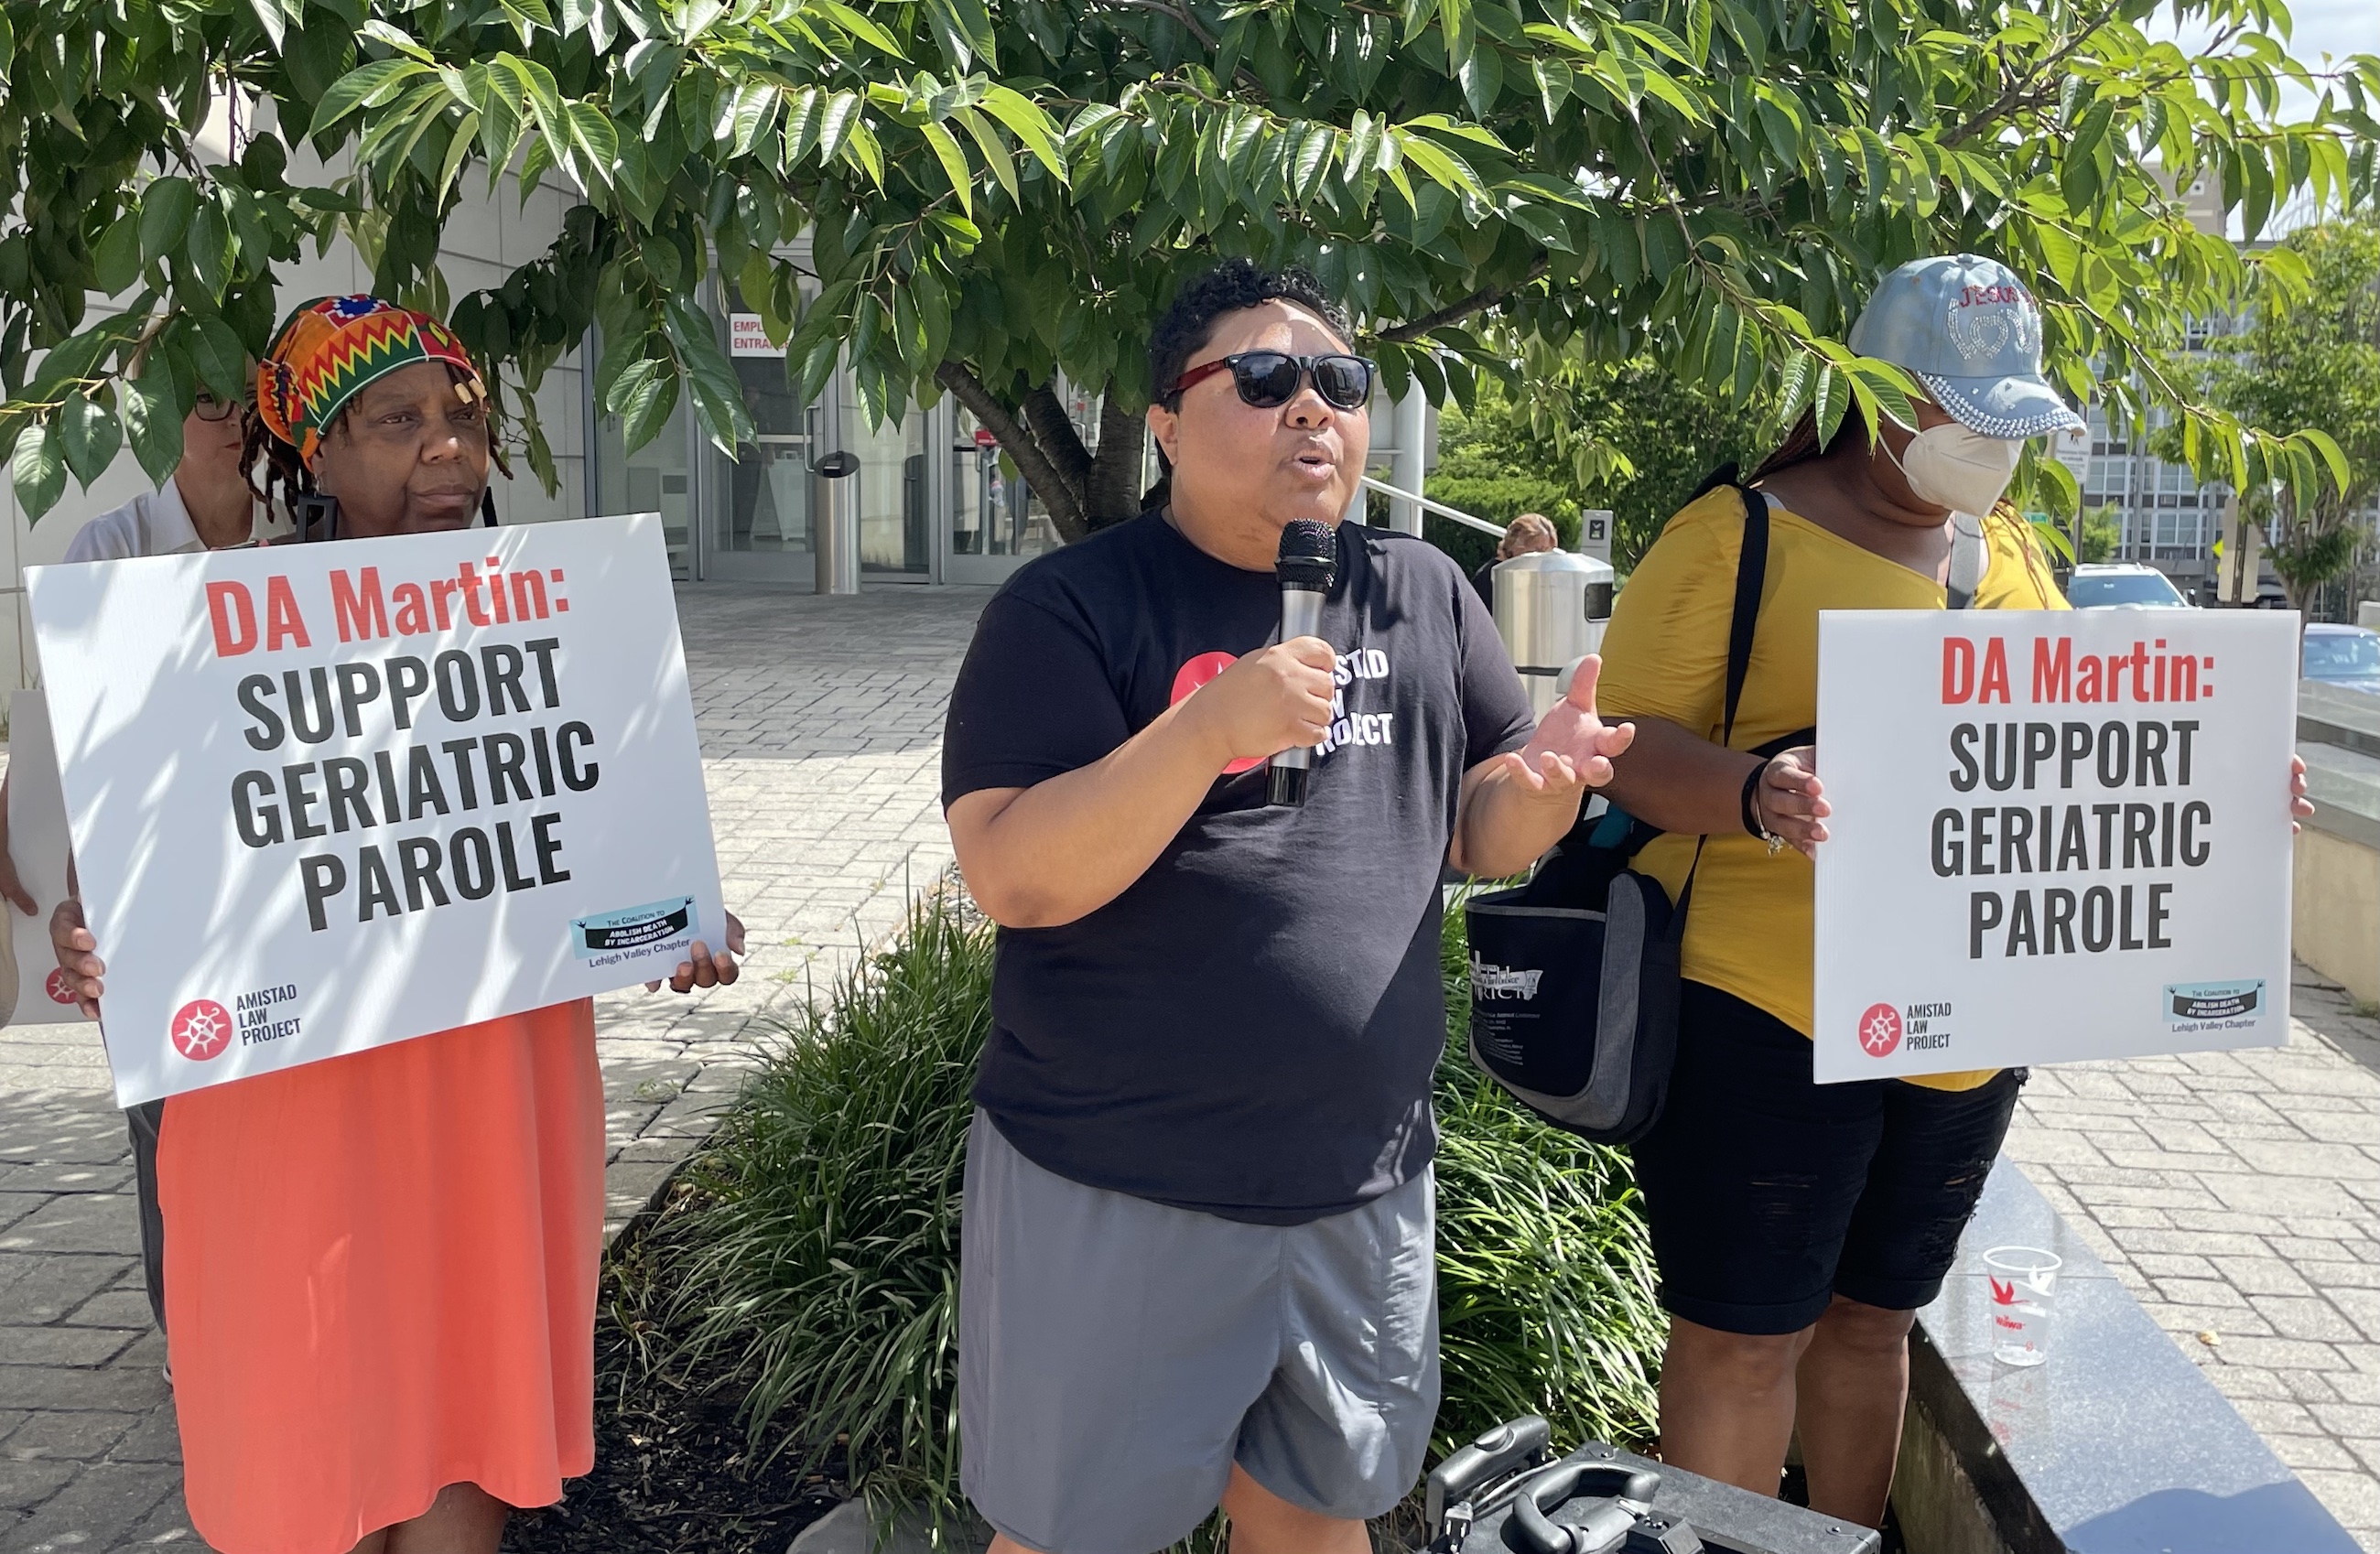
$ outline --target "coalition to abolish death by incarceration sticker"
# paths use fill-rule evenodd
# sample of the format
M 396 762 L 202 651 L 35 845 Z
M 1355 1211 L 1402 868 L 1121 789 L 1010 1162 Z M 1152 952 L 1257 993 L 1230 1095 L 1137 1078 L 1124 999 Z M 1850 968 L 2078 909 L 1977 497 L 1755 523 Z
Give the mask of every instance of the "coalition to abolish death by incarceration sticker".
M 674 598 L 658 519 L 642 516 L 32 569 L 30 591 L 83 901 L 108 972 L 101 1018 L 120 1102 L 128 1104 L 339 1055 L 662 977 L 724 918 Z
M 2072 612 L 1824 612 L 1820 617 L 1819 773 L 1834 810 L 1816 864 L 1815 1074 L 1827 1082 L 2283 1043 L 2288 1026 L 2292 843 L 2287 788 L 2294 745 L 2299 626 L 2295 614 L 2254 611 L 2097 610 Z

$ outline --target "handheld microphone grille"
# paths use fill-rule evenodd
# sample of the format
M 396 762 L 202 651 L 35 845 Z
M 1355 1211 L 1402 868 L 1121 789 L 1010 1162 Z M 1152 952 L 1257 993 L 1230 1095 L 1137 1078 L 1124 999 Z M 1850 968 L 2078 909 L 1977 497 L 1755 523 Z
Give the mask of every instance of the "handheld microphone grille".
M 1314 519 L 1293 519 L 1281 531 L 1275 569 L 1283 586 L 1328 591 L 1335 580 L 1337 548 L 1336 534 L 1329 525 Z

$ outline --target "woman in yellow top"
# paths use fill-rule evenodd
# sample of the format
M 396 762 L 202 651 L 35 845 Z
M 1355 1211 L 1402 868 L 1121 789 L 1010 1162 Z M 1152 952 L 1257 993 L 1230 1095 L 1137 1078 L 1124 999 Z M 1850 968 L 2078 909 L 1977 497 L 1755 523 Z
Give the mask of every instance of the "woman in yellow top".
M 1667 832 L 1637 861 L 1676 894 L 1706 834 L 1685 933 L 1676 1064 L 1662 1120 L 1634 1150 L 1672 1328 L 1661 1380 L 1662 1454 L 1679 1466 L 1773 1495 L 1797 1423 L 1813 1507 L 1847 1521 L 1877 1525 L 1892 1476 L 1907 1387 L 1907 1335 L 1916 1311 L 1937 1293 L 2012 1114 L 2022 1071 L 1815 1086 L 1812 1079 L 1813 850 L 1827 835 L 1816 747 L 1803 744 L 1765 761 L 1751 752 L 1815 725 L 1819 611 L 1945 607 L 1959 528 L 1981 529 L 1988 558 L 1967 602 L 1972 608 L 2066 609 L 2025 520 L 1999 503 L 2026 439 L 2080 423 L 2040 373 L 2040 313 L 2027 290 L 1998 262 L 1967 255 L 1914 261 L 1888 275 L 1849 338 L 1853 348 L 1912 370 L 1932 397 L 1915 404 L 1916 427 L 1882 421 L 1873 445 L 1856 417 L 1823 449 L 1809 418 L 1754 475 L 1753 488 L 1769 503 L 1769 546 L 1750 663 L 1730 739 L 1720 740 L 1727 640 L 1745 515 L 1733 487 L 1709 492 L 1674 516 L 1621 592 L 1605 643 L 1600 696 L 1609 720 L 1633 719 L 1637 734 L 1609 790 L 1614 804 Z

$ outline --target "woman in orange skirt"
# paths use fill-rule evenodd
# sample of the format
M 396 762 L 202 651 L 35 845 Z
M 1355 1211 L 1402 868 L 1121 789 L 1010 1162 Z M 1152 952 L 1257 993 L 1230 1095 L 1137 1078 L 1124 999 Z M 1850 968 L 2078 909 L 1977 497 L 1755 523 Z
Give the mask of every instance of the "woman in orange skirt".
M 590 1002 L 581 1000 L 171 1098 L 160 1133 L 160 1197 L 166 1224 L 168 1331 L 190 1515 L 201 1537 L 225 1554 L 494 1554 L 509 1506 L 548 1505 L 592 1464 L 592 1341 L 603 1203 L 604 1112 Z M 339 534 L 358 538 L 463 528 L 482 512 L 492 456 L 484 386 L 460 344 L 438 321 L 364 297 L 310 303 L 285 322 L 259 374 L 259 418 L 271 433 L 268 483 L 337 499 Z M 96 1014 L 104 969 L 72 900 L 53 923 L 58 963 Z M 671 984 L 678 991 L 735 980 L 735 958 L 697 944 Z M 741 952 L 741 926 L 729 917 L 729 951 Z

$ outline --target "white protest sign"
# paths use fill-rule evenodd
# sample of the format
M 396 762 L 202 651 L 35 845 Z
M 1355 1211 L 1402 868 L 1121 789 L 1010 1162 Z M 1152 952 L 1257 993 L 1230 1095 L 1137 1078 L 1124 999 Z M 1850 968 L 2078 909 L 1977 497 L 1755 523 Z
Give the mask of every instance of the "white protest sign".
M 2271 612 L 2088 610 L 2074 612 L 1822 612 L 1820 624 L 1819 770 L 1833 813 L 1816 859 L 1815 1076 L 1820 1083 L 2283 1043 L 2288 1030 L 2292 839 L 2286 788 L 2295 736 L 2298 617 Z
M 687 684 L 660 523 L 650 515 L 36 568 L 29 588 L 86 912 L 108 970 L 101 1014 L 120 1102 L 127 1105 L 612 989 L 667 974 L 698 938 L 721 944 L 724 919 Z
M 18 690 L 11 698 L 7 793 L 7 848 L 20 884 L 35 900 L 38 911 L 29 917 L 12 904 L 0 903 L 10 922 L 9 941 L 17 974 L 15 996 L 5 1024 L 12 1026 L 84 1022 L 87 1018 L 61 981 L 49 935 L 50 917 L 67 892 L 70 852 L 67 817 L 45 698 L 40 690 Z

